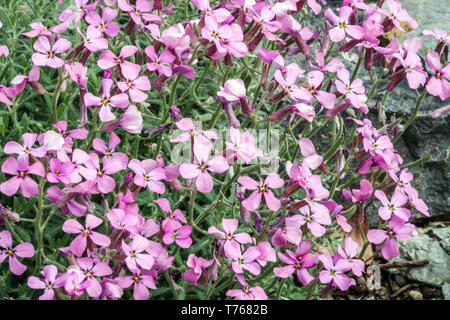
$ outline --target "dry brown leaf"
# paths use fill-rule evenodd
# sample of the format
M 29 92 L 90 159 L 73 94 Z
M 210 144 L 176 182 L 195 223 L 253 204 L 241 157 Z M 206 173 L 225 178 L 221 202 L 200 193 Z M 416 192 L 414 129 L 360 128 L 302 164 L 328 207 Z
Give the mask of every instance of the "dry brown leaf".
M 352 226 L 352 230 L 349 234 L 349 235 L 361 248 L 364 246 L 364 242 L 363 237 L 361 234 L 358 224 L 354 221 L 357 215 L 355 213 L 353 216 L 349 218 L 347 222 Z M 373 256 L 373 253 L 372 246 L 369 244 L 364 253 L 362 259 L 366 260 Z M 362 225 L 362 229 L 364 233 L 364 235 L 367 239 L 367 233 L 369 229 L 369 226 L 366 215 L 364 213 L 364 219 Z M 370 264 L 374 261 L 372 259 L 366 264 Z

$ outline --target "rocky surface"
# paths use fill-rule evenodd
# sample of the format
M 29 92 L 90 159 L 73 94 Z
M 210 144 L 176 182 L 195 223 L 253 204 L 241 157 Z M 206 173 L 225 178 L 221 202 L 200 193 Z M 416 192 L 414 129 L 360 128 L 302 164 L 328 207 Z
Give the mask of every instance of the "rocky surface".
M 398 241 L 400 252 L 399 256 L 391 261 L 408 261 L 425 259 L 429 260 L 429 264 L 424 266 L 409 268 L 402 268 L 390 269 L 390 272 L 404 276 L 411 280 L 416 281 L 437 287 L 441 287 L 445 284 L 450 282 L 450 274 L 449 270 L 450 262 L 450 255 L 443 249 L 438 240 L 433 238 L 426 234 L 422 233 L 411 238 L 411 240 L 407 242 L 403 241 Z

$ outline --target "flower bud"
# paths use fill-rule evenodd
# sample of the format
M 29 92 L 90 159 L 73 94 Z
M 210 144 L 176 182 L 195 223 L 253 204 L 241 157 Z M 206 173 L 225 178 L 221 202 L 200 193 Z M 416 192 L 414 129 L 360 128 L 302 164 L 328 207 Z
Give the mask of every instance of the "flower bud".
M 174 104 L 169 108 L 169 112 L 170 116 L 174 121 L 178 121 L 182 119 L 181 112 L 179 108 Z

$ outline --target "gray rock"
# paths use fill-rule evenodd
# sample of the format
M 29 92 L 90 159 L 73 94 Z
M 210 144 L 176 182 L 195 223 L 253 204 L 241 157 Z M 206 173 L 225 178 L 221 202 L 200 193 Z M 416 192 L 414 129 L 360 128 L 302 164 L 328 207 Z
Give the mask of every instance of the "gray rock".
M 394 275 L 394 278 L 397 283 L 400 287 L 404 287 L 402 286 L 406 285 L 407 281 L 403 276 L 399 275 Z
M 432 233 L 436 238 L 440 240 L 440 244 L 443 249 L 449 254 L 450 254 L 450 227 L 446 227 L 444 228 L 436 228 L 432 229 Z
M 441 248 L 442 246 L 447 253 L 448 254 L 450 254 L 450 238 L 446 238 L 446 239 L 440 241 Z
M 422 36 L 423 30 L 427 29 L 433 31 L 434 27 L 443 30 L 450 30 L 450 12 L 448 0 L 429 0 L 425 1 L 421 0 L 409 0 L 405 1 L 402 1 L 402 8 L 406 10 L 412 18 L 413 17 L 418 23 L 419 25 L 418 29 L 412 30 L 401 36 L 401 40 L 412 37 L 421 37 L 423 42 L 423 47 L 433 51 L 437 41 L 432 37 L 428 37 Z M 423 52 L 426 52 L 423 48 Z
M 437 239 L 442 240 L 447 239 L 445 238 L 450 238 L 450 227 L 445 227 L 447 228 L 437 228 L 432 230 L 433 235 L 436 236 Z
M 430 263 L 427 265 L 419 267 L 409 268 L 406 272 L 406 276 L 410 279 L 438 287 L 442 286 L 447 280 L 450 280 L 450 273 L 449 269 L 450 263 L 450 257 L 439 244 L 439 243 L 428 236 L 424 234 L 420 234 L 411 238 L 411 240 L 407 242 L 399 240 L 398 242 L 400 251 L 399 257 L 392 260 L 397 261 L 405 261 L 428 259 Z
M 450 300 L 450 284 L 448 283 L 447 283 L 442 286 L 442 288 L 443 296 L 445 300 Z

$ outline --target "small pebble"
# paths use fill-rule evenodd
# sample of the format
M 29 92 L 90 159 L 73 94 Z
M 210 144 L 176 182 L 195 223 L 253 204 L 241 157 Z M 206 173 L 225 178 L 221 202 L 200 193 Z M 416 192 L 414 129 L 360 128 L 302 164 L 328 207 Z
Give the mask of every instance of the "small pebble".
M 423 298 L 422 293 L 416 290 L 410 290 L 409 293 L 409 297 L 414 300 L 422 300 Z

